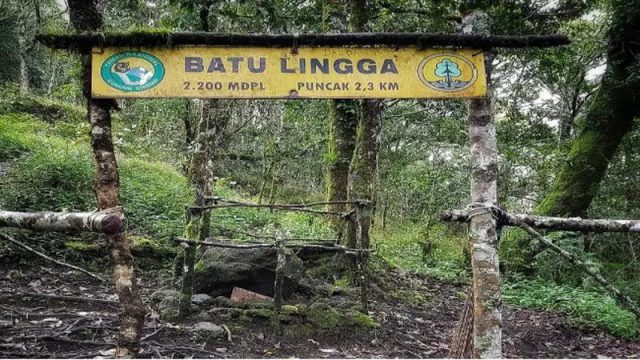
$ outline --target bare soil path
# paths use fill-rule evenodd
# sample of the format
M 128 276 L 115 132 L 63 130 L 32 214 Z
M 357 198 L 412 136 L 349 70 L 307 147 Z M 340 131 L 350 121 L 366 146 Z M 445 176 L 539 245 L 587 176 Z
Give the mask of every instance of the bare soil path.
M 372 296 L 371 315 L 380 325 L 371 331 L 339 327 L 316 334 L 306 334 L 278 331 L 267 321 L 258 321 L 231 333 L 231 337 L 207 342 L 195 340 L 185 326 L 161 322 L 153 310 L 146 323 L 141 357 L 208 358 L 269 358 L 273 357 L 326 358 L 418 358 L 447 357 L 450 334 L 462 305 L 463 288 L 418 275 L 392 271 L 387 277 L 392 280 L 394 288 L 377 289 Z M 117 305 L 111 302 L 116 300 L 110 287 L 98 284 L 80 275 L 42 266 L 11 268 L 1 265 L 0 270 L 0 358 L 112 358 L 117 331 Z M 506 308 L 504 316 L 504 340 L 506 356 L 516 358 L 592 358 L 600 357 L 640 358 L 640 342 L 615 338 L 599 332 L 579 330 L 568 326 L 564 316 L 546 312 Z M 158 287 L 158 275 L 148 271 L 143 276 L 142 285 L 146 298 Z M 76 300 L 67 297 L 79 297 L 90 300 Z M 54 298 L 61 295 L 68 298 Z

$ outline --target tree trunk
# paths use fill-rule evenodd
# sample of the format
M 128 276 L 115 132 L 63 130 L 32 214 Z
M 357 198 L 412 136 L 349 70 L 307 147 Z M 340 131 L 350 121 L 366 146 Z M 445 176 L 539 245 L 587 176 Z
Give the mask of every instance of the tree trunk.
M 349 170 L 348 187 L 348 200 L 368 200 L 371 202 L 360 211 L 362 249 L 368 249 L 370 245 L 369 231 L 373 222 L 375 193 L 375 187 L 377 182 L 378 156 L 380 146 L 382 110 L 383 106 L 382 100 L 361 100 L 359 106 L 355 148 Z M 361 32 L 366 30 L 369 14 L 366 0 L 350 0 L 351 15 L 350 22 L 351 31 L 357 31 Z M 346 238 L 347 246 L 356 247 L 356 231 L 354 222 L 350 222 Z
M 327 201 L 344 201 L 348 199 L 349 176 L 349 170 L 354 153 L 358 122 L 359 104 L 356 100 L 333 100 L 332 104 L 328 156 L 330 162 L 327 179 Z M 351 14 L 349 21 L 349 31 L 354 32 L 364 31 L 368 20 L 366 0 L 349 0 L 347 12 Z M 327 211 L 342 212 L 346 210 L 346 204 L 333 204 L 327 206 Z M 337 228 L 341 225 L 339 220 L 333 219 L 334 227 Z M 355 234 L 349 240 L 355 244 Z M 353 234 L 353 229 L 349 232 Z
M 500 281 L 496 221 L 491 212 L 486 211 L 471 218 L 469 222 L 470 247 L 473 276 L 473 350 L 475 358 L 502 358 L 501 333 L 502 329 L 501 312 Z M 473 204 L 497 205 L 497 179 L 498 171 L 496 130 L 493 120 L 490 93 L 486 97 L 469 101 L 468 111 L 471 169 L 471 198 Z M 480 11 L 474 11 L 464 17 L 463 24 L 463 31 L 489 35 L 488 15 Z M 487 77 L 487 87 L 491 87 L 491 53 L 485 52 L 485 62 Z
M 607 69 L 604 75 L 599 89 L 586 115 L 583 129 L 578 137 L 574 140 L 571 150 L 550 191 L 535 211 L 542 215 L 567 217 L 576 216 L 584 216 L 598 190 L 610 162 L 625 135 L 631 129 L 634 118 L 638 116 L 640 109 L 637 105 L 640 100 L 640 79 L 637 75 L 637 55 L 640 51 L 638 36 L 640 32 L 640 0 L 615 0 L 612 4 L 612 25 L 609 31 Z
M 119 184 L 118 169 L 112 140 L 111 123 L 111 109 L 117 106 L 115 101 L 110 99 L 92 99 L 90 94 L 91 84 L 91 62 L 90 55 L 82 55 L 82 69 L 83 91 L 88 103 L 88 114 L 91 125 L 91 140 L 95 162 L 95 176 L 94 185 L 99 209 L 103 210 L 121 206 L 118 192 Z M 115 284 L 115 290 L 123 309 L 120 315 L 120 330 L 117 344 L 116 357 L 122 358 L 138 356 L 141 335 L 146 311 L 140 295 L 134 271 L 134 264 L 130 249 L 130 245 L 125 232 L 120 232 L 115 234 L 105 236 L 110 261 L 113 268 L 113 280 Z M 76 32 L 99 31 L 102 26 L 102 18 L 96 7 L 96 0 L 68 0 L 70 19 Z
M 381 126 L 382 102 L 378 100 L 363 100 L 361 104 L 361 112 L 359 119 L 356 140 L 356 146 L 350 168 L 349 183 L 349 200 L 366 200 L 373 201 L 375 198 L 375 188 L 377 180 L 378 160 L 378 156 L 380 144 Z M 367 250 L 370 246 L 370 240 L 369 231 L 373 221 L 374 207 L 372 202 L 362 209 L 360 214 L 361 218 L 362 236 L 362 248 Z M 356 239 L 354 226 L 350 226 L 351 229 L 347 232 L 347 246 L 356 247 Z
M 355 146 L 355 139 L 357 123 L 357 102 L 353 100 L 333 100 L 331 104 L 329 143 L 328 157 L 330 162 L 327 178 L 327 190 L 328 194 L 327 201 L 347 201 L 349 168 Z M 334 204 L 326 206 L 328 211 L 341 212 L 346 210 L 345 204 Z M 335 223 L 336 227 L 340 223 L 336 219 Z

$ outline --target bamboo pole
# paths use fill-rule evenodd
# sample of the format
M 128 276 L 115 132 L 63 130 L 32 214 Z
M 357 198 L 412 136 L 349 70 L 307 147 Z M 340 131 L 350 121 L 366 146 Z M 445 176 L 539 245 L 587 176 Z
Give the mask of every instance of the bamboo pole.
M 107 234 L 116 234 L 122 231 L 123 223 L 121 210 L 120 206 L 102 211 L 92 212 L 78 212 L 74 213 L 58 212 L 40 212 L 34 213 L 22 212 L 4 211 L 0 210 L 0 227 L 12 227 L 42 231 L 86 231 L 99 232 Z

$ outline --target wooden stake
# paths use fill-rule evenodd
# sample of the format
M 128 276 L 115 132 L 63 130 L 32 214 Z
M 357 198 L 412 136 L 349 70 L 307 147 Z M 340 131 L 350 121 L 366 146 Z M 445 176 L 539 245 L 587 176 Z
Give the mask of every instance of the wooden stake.
M 502 329 L 499 262 L 498 258 L 496 222 L 490 210 L 472 216 L 469 223 L 471 262 L 473 273 L 473 299 L 474 311 L 473 336 L 474 358 L 502 358 L 501 333 Z M 491 99 L 488 97 L 469 100 L 468 110 L 471 172 L 471 197 L 473 203 L 493 205 L 497 204 L 497 178 L 498 172 L 496 131 L 492 115 Z M 488 36 L 488 16 L 479 10 L 466 15 L 463 21 L 463 33 L 477 33 Z M 485 56 L 488 86 L 490 86 L 491 53 L 486 52 Z
M 283 303 L 283 292 L 284 274 L 286 263 L 285 242 L 280 231 L 276 229 L 275 238 L 276 236 L 277 256 L 277 262 L 275 274 L 274 289 L 274 304 L 276 315 L 280 313 Z
M 362 309 L 365 314 L 368 312 L 368 279 L 366 257 L 365 252 L 363 252 L 363 230 L 361 213 L 363 206 L 370 206 L 367 204 L 363 205 L 358 203 L 355 207 L 356 245 L 356 265 L 358 272 L 358 278 L 360 287 L 361 303 Z

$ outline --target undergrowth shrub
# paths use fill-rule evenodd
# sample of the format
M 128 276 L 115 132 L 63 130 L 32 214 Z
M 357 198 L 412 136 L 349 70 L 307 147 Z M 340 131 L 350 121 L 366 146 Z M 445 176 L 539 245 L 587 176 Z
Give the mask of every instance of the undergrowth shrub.
M 406 222 L 394 226 L 390 226 L 385 230 L 375 227 L 372 233 L 373 242 L 378 254 L 391 264 L 404 269 L 428 274 L 444 280 L 460 280 L 466 276 L 464 252 L 464 248 L 467 237 L 464 233 L 459 233 L 453 228 L 438 224 L 427 227 L 421 224 Z
M 158 162 L 152 162 L 136 159 L 128 158 L 120 161 L 121 189 L 121 194 L 130 229 L 136 233 L 151 236 L 166 244 L 170 244 L 171 238 L 182 234 L 184 222 L 185 205 L 191 203 L 192 193 L 185 177 L 169 165 Z
M 612 298 L 604 294 L 593 291 L 587 291 L 573 287 L 557 285 L 549 281 L 538 279 L 530 280 L 514 279 L 503 284 L 503 299 L 507 303 L 526 308 L 559 311 L 568 315 L 571 323 L 576 326 L 585 328 L 594 327 L 603 329 L 616 336 L 631 338 L 637 335 L 637 323 L 635 315 L 628 311 L 620 308 Z

